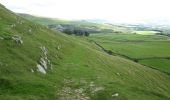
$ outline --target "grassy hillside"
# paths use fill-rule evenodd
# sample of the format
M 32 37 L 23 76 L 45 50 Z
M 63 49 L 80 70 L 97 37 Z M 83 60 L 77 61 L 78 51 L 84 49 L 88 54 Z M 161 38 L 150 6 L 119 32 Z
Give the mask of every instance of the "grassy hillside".
M 140 61 L 139 62 L 139 63 L 152 67 L 170 73 L 170 58 L 169 60 L 170 54 L 170 37 L 162 35 L 142 35 L 136 34 L 126 35 L 122 35 L 110 33 L 107 34 L 92 34 L 90 38 L 91 39 L 97 42 L 106 49 L 109 50 L 113 51 L 114 53 L 126 56 L 132 59 Z
M 2 6 L 0 6 L 0 100 L 166 100 L 170 99 L 170 78 L 168 75 L 153 69 L 146 67 L 123 58 L 117 56 L 113 56 L 109 55 L 104 52 L 94 44 L 89 42 L 85 38 L 81 39 L 65 35 L 59 32 L 53 31 L 45 27 L 24 19 L 20 17 L 8 10 Z
M 31 20 L 37 23 L 45 25 L 54 24 L 60 23 L 61 24 L 68 24 L 71 22 L 69 20 L 65 20 L 54 18 L 48 18 L 35 16 L 27 14 L 18 13 L 17 15 L 21 16 L 29 20 Z

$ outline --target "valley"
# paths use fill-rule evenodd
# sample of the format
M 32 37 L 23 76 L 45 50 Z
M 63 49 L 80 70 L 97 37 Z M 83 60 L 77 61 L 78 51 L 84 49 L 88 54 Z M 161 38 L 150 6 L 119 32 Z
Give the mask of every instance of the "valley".
M 115 25 L 106 23 L 101 24 L 83 21 L 75 21 L 53 20 L 46 18 L 41 19 L 33 16 L 21 15 L 15 13 L 9 10 L 4 6 L 0 4 L 0 100 L 169 100 L 170 98 L 170 58 L 170 38 L 166 35 L 159 35 L 155 34 L 149 35 L 132 33 L 135 31 L 139 31 L 132 28 L 128 28 L 124 26 Z M 49 28 L 48 25 L 60 25 L 62 24 L 69 25 L 80 28 L 81 27 L 94 27 L 103 31 L 96 33 L 89 32 L 90 36 L 81 36 L 73 34 L 68 35 L 59 30 Z M 112 31 L 108 33 L 108 29 Z

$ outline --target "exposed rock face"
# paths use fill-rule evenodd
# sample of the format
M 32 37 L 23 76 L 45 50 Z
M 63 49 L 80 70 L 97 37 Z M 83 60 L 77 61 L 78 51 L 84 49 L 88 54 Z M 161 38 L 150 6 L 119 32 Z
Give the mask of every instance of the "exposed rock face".
M 42 46 L 40 47 L 42 51 L 42 57 L 40 58 L 40 62 L 39 63 L 46 69 L 47 69 L 47 65 L 51 65 L 50 61 L 47 56 L 47 48 L 46 50 L 45 46 Z
M 23 44 L 23 40 L 22 40 L 21 36 L 17 35 L 13 35 L 15 36 L 12 36 L 12 40 L 13 40 L 18 44 Z
M 37 71 L 42 72 L 40 73 L 46 74 L 46 70 L 48 69 L 48 66 L 52 67 L 52 63 L 51 65 L 49 58 L 48 60 L 47 53 L 48 53 L 46 47 L 45 46 L 41 46 L 40 48 L 42 52 L 41 58 L 40 59 L 37 65 L 37 69 L 38 67 Z M 51 69 L 52 69 L 52 68 L 51 67 Z
M 42 57 L 41 59 L 40 57 L 40 62 L 39 62 L 46 70 L 47 68 L 47 63 L 49 63 L 45 60 L 48 60 Z
M 42 68 L 44 67 L 39 64 L 37 64 L 37 69 L 38 67 L 37 71 L 42 73 L 45 74 L 46 74 L 46 72 L 44 68 Z
M 117 93 L 116 93 L 112 95 L 112 97 L 116 97 L 120 95 Z

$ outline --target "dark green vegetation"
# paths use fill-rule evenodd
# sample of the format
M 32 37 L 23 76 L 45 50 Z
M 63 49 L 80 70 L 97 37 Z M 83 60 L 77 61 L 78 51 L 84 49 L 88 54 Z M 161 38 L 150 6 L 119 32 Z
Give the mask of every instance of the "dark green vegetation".
M 84 100 L 151 100 L 166 100 L 170 99 L 170 77 L 166 74 L 156 70 L 146 67 L 127 59 L 122 58 L 117 56 L 113 56 L 109 55 L 102 51 L 99 47 L 92 43 L 88 42 L 85 38 L 69 36 L 59 32 L 51 30 L 44 26 L 39 25 L 20 17 L 8 10 L 2 6 L 0 6 L 0 100 L 80 100 L 80 98 L 84 98 Z M 45 68 L 46 74 L 39 72 L 37 65 L 45 62 L 39 62 L 45 59 L 46 61 L 46 55 L 48 59 L 47 70 Z
M 76 29 L 78 30 L 74 29 L 74 30 L 65 29 L 61 32 L 63 32 L 69 35 L 73 35 L 73 34 L 77 36 L 89 36 L 90 34 L 90 33 L 84 30 Z
M 134 62 L 138 62 L 144 65 L 158 69 L 162 71 L 170 73 L 170 37 L 162 35 L 144 35 L 132 34 L 122 35 L 110 33 L 106 34 L 92 34 L 90 38 L 91 39 L 95 41 L 100 45 L 107 50 L 113 51 L 112 52 L 112 54 L 116 54 L 124 57 L 136 61 Z

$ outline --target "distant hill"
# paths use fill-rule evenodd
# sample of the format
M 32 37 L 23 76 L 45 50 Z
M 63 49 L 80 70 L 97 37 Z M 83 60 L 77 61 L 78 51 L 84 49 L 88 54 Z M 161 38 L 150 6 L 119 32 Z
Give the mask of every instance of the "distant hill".
M 47 25 L 62 25 L 60 24 L 64 25 L 62 24 L 67 25 L 71 25 L 76 27 L 80 27 L 95 28 L 93 27 L 97 28 L 93 31 L 98 30 L 96 31 L 101 30 L 100 32 L 103 33 L 108 33 L 112 32 L 121 33 L 131 33 L 133 30 L 124 26 L 112 25 L 114 24 L 106 23 L 105 21 L 99 20 L 89 20 L 91 19 L 87 20 L 64 20 L 60 19 L 48 18 L 33 16 L 28 14 L 23 14 L 19 13 L 18 15 L 19 15 L 29 20 L 36 22 L 40 24 Z

